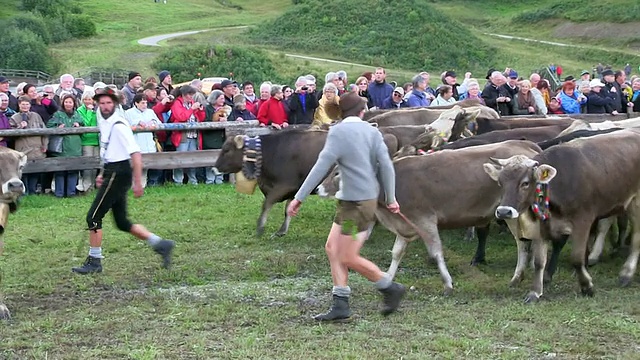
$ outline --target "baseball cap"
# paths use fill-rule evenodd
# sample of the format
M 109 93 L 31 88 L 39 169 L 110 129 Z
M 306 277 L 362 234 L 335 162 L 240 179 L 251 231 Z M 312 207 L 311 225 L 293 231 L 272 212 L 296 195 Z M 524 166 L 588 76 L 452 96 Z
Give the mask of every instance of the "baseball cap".
M 230 80 L 226 79 L 222 81 L 220 85 L 221 87 L 222 88 L 223 88 L 229 85 L 237 85 L 237 82 L 233 80 Z
M 0 76 L 0 83 L 9 83 L 10 81 L 9 79 L 4 76 Z
M 404 96 L 405 94 L 404 89 L 401 87 L 396 87 L 394 90 L 394 92 L 397 92 L 401 94 L 401 96 Z

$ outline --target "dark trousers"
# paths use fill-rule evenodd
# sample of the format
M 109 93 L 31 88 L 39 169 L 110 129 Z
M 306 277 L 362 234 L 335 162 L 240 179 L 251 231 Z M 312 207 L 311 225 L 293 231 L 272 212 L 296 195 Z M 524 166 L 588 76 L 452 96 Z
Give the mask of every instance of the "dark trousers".
M 31 195 L 36 194 L 37 186 L 38 182 L 40 178 L 40 174 L 24 174 L 22 180 L 26 189 L 26 194 L 24 195 Z
M 78 182 L 78 171 L 61 171 L 54 173 L 55 183 L 55 196 L 58 197 L 70 196 L 76 195 L 76 186 Z
M 96 196 L 88 212 L 86 220 L 88 225 L 88 230 L 97 230 L 102 228 L 102 221 L 107 212 L 111 209 L 117 226 L 121 231 L 130 232 L 132 225 L 127 216 L 127 194 L 132 184 L 132 170 L 129 160 L 119 162 L 106 164 L 105 163 L 103 175 L 103 183 L 98 189 Z

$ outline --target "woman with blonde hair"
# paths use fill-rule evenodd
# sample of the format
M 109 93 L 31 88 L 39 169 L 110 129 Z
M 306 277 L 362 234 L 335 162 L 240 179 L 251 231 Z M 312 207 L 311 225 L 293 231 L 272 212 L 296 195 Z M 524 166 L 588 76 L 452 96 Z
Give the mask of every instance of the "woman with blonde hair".
M 342 114 L 339 105 L 338 89 L 334 83 L 327 83 L 323 88 L 323 97 L 320 99 L 318 108 L 315 110 L 313 126 L 320 126 L 323 124 L 328 124 L 342 119 Z
M 91 90 L 85 90 L 81 97 L 81 102 L 82 104 L 77 111 L 80 115 L 82 117 L 84 126 L 91 127 L 97 126 L 97 118 L 94 99 L 95 93 Z M 95 157 L 99 156 L 99 133 L 86 133 L 81 135 L 82 155 L 87 156 Z M 89 191 L 94 188 L 94 180 L 98 174 L 95 168 L 91 170 L 85 170 L 82 172 L 82 176 L 76 188 L 80 191 L 85 192 Z
M 512 109 L 512 113 L 515 115 L 529 115 L 539 113 L 538 108 L 536 104 L 535 98 L 531 91 L 531 84 L 529 80 L 523 80 L 520 84 L 519 89 L 511 103 Z

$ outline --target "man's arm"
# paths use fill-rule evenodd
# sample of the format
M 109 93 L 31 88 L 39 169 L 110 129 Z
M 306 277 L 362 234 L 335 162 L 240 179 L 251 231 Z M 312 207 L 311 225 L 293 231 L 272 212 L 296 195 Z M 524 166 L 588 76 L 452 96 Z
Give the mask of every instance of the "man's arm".
M 387 147 L 380 132 L 376 134 L 378 142 L 377 151 L 377 158 L 379 165 L 380 178 L 386 197 L 386 204 L 391 204 L 396 202 L 395 193 L 395 172 L 392 161 L 389 155 Z
M 301 202 L 316 188 L 336 162 L 338 158 L 337 146 L 339 146 L 332 135 L 335 133 L 331 128 L 324 146 L 320 153 L 317 161 L 306 178 L 304 182 L 296 194 L 294 198 L 295 199 Z
M 141 186 L 142 170 L 143 166 L 142 160 L 142 156 L 140 152 L 136 152 L 131 154 L 131 160 L 133 172 L 133 178 L 134 184 L 139 185 Z

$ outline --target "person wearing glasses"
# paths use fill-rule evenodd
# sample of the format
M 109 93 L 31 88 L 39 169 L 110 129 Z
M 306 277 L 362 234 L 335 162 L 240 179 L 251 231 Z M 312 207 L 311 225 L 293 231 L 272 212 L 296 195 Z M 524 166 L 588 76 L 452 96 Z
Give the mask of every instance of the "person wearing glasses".
M 367 108 L 370 109 L 374 107 L 375 106 L 372 98 L 370 94 L 368 89 L 369 85 L 369 82 L 366 77 L 362 76 L 359 76 L 356 81 L 356 85 L 358 90 L 357 92 L 359 96 L 367 99 Z
M 403 87 L 396 87 L 393 92 L 391 96 L 385 100 L 383 104 L 382 109 L 397 109 L 410 107 L 404 97 L 405 93 Z

